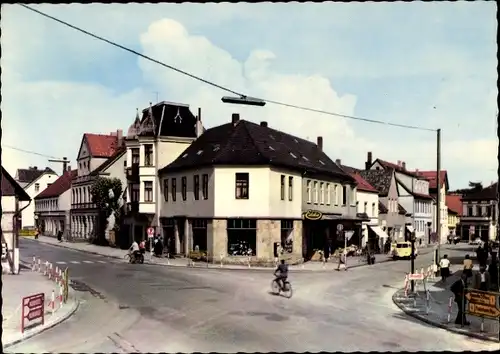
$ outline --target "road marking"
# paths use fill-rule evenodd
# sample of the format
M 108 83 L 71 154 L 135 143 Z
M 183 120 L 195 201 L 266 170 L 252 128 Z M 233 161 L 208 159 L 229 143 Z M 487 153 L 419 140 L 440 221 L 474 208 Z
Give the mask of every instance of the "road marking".
M 92 264 L 95 262 L 91 261 L 85 260 L 83 262 L 88 264 Z
M 80 264 L 80 262 L 78 261 L 70 261 L 70 263 L 75 264 Z
M 66 264 L 66 262 L 64 261 L 58 261 L 54 263 L 58 264 Z
M 104 264 L 108 262 L 105 261 L 102 261 L 100 260 L 96 262 L 100 263 Z

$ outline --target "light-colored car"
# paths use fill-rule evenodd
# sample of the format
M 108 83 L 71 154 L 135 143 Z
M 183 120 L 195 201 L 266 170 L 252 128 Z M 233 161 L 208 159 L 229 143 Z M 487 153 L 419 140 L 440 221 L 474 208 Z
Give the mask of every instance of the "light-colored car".
M 392 257 L 394 260 L 399 259 L 411 259 L 411 242 L 407 241 L 403 241 L 401 242 L 397 242 L 397 243 L 393 245 L 392 253 Z M 417 257 L 418 253 L 418 250 L 416 246 L 414 249 L 414 257 Z

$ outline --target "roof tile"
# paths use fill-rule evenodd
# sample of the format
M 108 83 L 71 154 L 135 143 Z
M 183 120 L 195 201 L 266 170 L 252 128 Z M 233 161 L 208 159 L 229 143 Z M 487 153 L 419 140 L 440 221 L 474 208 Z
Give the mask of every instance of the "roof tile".
M 6 170 L 1 165 L 1 188 L 2 196 L 17 196 L 22 201 L 28 201 L 31 199 L 27 193 L 24 190 Z
M 86 141 L 90 151 L 90 155 L 93 157 L 109 158 L 114 154 L 117 148 L 118 144 L 118 137 L 115 135 L 105 135 L 99 134 L 85 133 L 84 138 Z
M 378 190 L 376 189 L 369 183 L 358 173 L 352 173 L 351 175 L 356 181 L 358 185 L 357 186 L 358 191 L 361 191 L 378 193 Z
M 472 193 L 462 197 L 462 200 L 496 200 L 497 198 L 497 187 L 498 183 L 496 182 L 491 185 L 475 193 Z
M 66 172 L 55 181 L 48 187 L 38 194 L 34 199 L 39 200 L 37 199 L 51 198 L 59 196 L 66 191 L 71 188 L 71 180 L 77 176 L 77 169 L 70 171 Z
M 37 179 L 42 175 L 45 173 L 49 173 L 56 174 L 56 172 L 51 169 L 52 168 L 47 167 L 44 169 L 38 169 L 35 167 L 31 167 L 27 169 L 18 169 L 17 172 L 16 178 L 18 182 L 30 184 L 31 183 Z
M 429 180 L 429 188 L 432 189 L 436 189 L 437 187 L 437 171 L 414 171 L 414 173 Z M 447 177 L 447 171 L 445 170 L 441 170 L 440 173 L 440 178 L 441 186 L 446 183 Z
M 388 195 L 393 175 L 393 169 L 386 169 L 384 170 L 368 170 L 360 171 L 359 173 L 364 180 L 365 180 L 373 187 L 379 192 L 379 195 L 384 196 Z
M 462 206 L 461 195 L 446 195 L 446 204 L 449 210 L 450 210 L 454 212 L 460 216 L 462 215 L 462 210 L 463 210 Z

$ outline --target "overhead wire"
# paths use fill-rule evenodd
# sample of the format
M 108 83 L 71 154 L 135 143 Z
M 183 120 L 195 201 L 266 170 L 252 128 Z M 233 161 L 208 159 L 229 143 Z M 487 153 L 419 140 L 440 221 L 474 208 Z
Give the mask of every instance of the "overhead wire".
M 57 157 L 53 156 L 41 153 L 40 153 L 30 150 L 23 149 L 8 145 L 2 144 L 2 148 L 7 148 L 25 153 L 30 154 L 37 155 L 42 157 L 46 157 L 52 159 L 60 159 Z
M 224 86 L 218 84 L 180 69 L 143 54 L 132 49 L 100 36 L 64 21 L 32 7 L 24 4 L 18 4 L 21 6 L 40 15 L 64 25 L 89 36 L 136 55 L 150 61 L 172 70 L 214 87 L 241 97 L 251 97 Z M 369 123 L 385 125 L 416 130 L 436 132 L 436 129 L 429 128 L 412 125 L 389 122 L 342 114 L 303 106 L 296 105 L 268 99 L 256 98 L 257 99 L 272 104 L 307 111 L 329 115 L 352 120 L 360 121 Z

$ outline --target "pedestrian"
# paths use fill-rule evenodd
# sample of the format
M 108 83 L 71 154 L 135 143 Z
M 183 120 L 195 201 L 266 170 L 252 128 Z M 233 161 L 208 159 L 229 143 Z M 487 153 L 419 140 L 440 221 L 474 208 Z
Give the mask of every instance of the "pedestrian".
M 466 325 L 470 325 L 470 322 L 467 321 L 465 313 L 465 305 L 466 300 L 465 297 L 465 293 L 467 278 L 467 274 L 463 271 L 459 279 L 454 282 L 450 288 L 450 289 L 454 295 L 454 300 L 457 305 L 458 311 L 456 319 L 454 324 Z
M 472 273 L 473 263 L 468 254 L 465 257 L 463 264 L 463 273 L 467 276 L 465 277 L 470 278 L 472 277 Z
M 499 283 L 497 282 L 499 281 L 498 276 L 498 260 L 496 256 L 496 253 L 493 253 L 493 255 L 490 264 L 488 268 L 488 273 L 490 278 L 491 288 L 493 291 L 497 291 Z
M 487 251 L 483 245 L 479 245 L 479 246 L 476 251 L 477 259 L 480 266 L 486 266 L 488 255 Z
M 482 266 L 480 266 L 479 272 L 474 275 L 474 288 L 483 291 L 489 291 L 490 289 L 491 283 L 490 274 L 486 271 L 486 267 Z
M 62 234 L 63 234 L 61 230 L 60 229 L 57 233 L 57 240 L 60 242 L 62 242 Z
M 35 239 L 38 239 L 39 237 L 40 231 L 38 227 L 35 229 Z
M 440 268 L 440 272 L 443 284 L 444 283 L 445 283 L 447 278 L 450 276 L 450 272 L 449 265 L 450 267 L 450 262 L 448 258 L 447 254 L 445 254 L 439 263 Z

